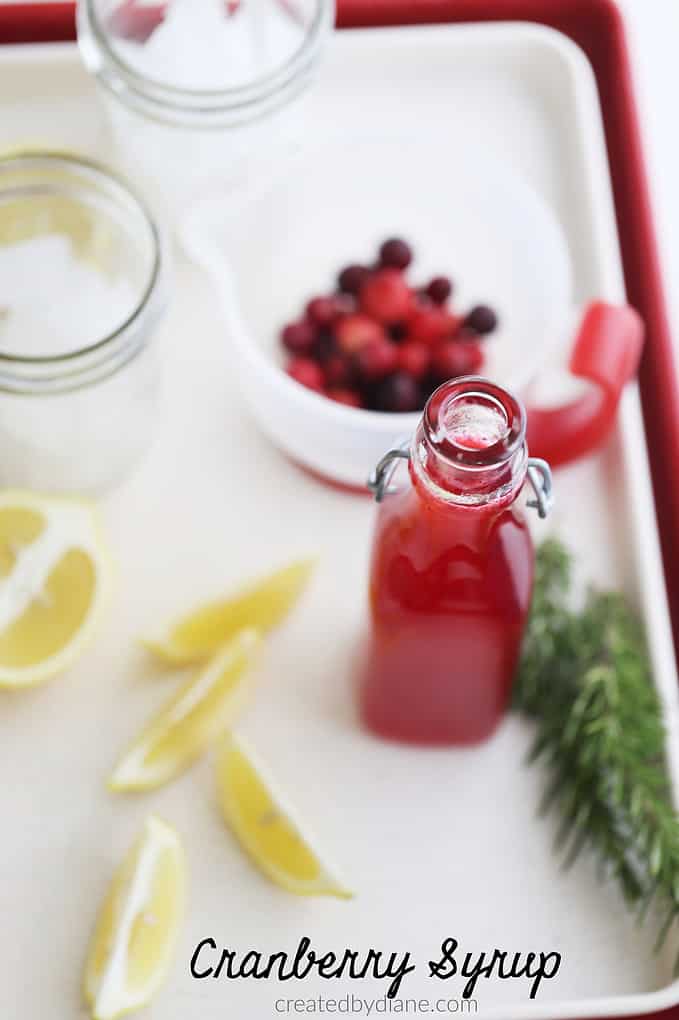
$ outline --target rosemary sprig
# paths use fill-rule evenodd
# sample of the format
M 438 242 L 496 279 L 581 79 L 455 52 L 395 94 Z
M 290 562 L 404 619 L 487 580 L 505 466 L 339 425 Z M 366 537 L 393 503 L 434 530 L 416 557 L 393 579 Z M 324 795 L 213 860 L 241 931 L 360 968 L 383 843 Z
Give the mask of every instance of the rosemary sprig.
M 679 914 L 679 821 L 674 807 L 665 755 L 665 734 L 660 703 L 653 680 L 641 625 L 621 594 L 590 591 L 581 610 L 569 610 L 570 556 L 561 544 L 551 538 L 538 549 L 534 595 L 514 696 L 515 707 L 535 722 L 536 734 L 529 759 L 545 761 L 549 775 L 542 802 L 542 811 L 558 810 L 561 816 L 556 845 L 569 866 L 585 846 L 596 850 L 604 873 L 615 876 L 627 901 L 636 906 L 643 920 L 652 901 L 661 912 L 662 921 L 657 942 L 658 949 Z

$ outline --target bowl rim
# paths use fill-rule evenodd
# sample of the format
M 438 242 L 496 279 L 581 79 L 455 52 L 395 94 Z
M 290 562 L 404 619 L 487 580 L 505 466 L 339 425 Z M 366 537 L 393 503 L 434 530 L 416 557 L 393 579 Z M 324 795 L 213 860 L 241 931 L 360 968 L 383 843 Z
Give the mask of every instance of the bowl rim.
M 305 387 L 287 375 L 282 365 L 263 348 L 244 321 L 241 302 L 235 286 L 231 260 L 217 242 L 213 228 L 214 195 L 207 195 L 197 202 L 183 224 L 182 241 L 189 253 L 205 270 L 217 288 L 230 337 L 256 373 L 262 373 L 294 400 L 328 420 L 358 428 L 362 425 L 390 437 L 414 431 L 423 412 L 386 412 L 344 405 Z M 513 167 L 503 162 L 498 170 L 485 163 L 480 173 L 492 182 L 500 181 L 503 189 L 519 193 L 541 211 L 562 253 L 563 285 L 566 315 L 573 307 L 573 266 L 567 236 L 549 201 Z M 329 146 L 346 147 L 349 140 L 332 135 L 300 146 L 277 171 L 267 177 L 262 187 L 262 179 L 252 180 L 224 219 L 241 214 L 245 209 L 272 194 L 279 179 L 284 178 L 297 164 L 305 164 L 309 156 L 319 155 L 327 159 Z M 395 133 L 373 135 L 358 131 L 351 140 L 374 145 L 403 145 L 403 140 Z M 536 363 L 536 371 L 543 367 L 551 350 L 558 345 L 558 315 L 553 311 L 549 324 L 554 337 Z M 524 392 L 531 380 L 521 382 L 507 381 L 507 385 L 514 391 Z M 476 188 L 480 187 L 477 171 L 473 177 L 466 175 Z M 428 142 L 435 149 L 442 146 L 433 135 Z

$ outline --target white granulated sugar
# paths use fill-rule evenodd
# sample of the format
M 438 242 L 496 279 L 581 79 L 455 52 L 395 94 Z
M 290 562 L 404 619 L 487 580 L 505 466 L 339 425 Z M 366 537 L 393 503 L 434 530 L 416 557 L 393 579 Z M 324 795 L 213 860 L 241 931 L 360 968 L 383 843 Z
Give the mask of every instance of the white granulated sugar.
M 229 15 L 225 0 L 177 0 L 169 5 L 164 20 L 145 43 L 115 40 L 116 51 L 124 61 L 149 78 L 172 86 L 189 90 L 222 90 L 252 83 L 284 65 L 302 43 L 307 28 L 295 17 L 296 6 L 289 7 L 289 0 L 243 0 L 235 11 Z
M 121 476 L 144 447 L 151 430 L 157 382 L 154 351 L 148 347 L 120 370 L 93 385 L 42 395 L 23 396 L 4 391 L 0 395 L 0 484 L 56 491 L 96 492 Z M 74 352 L 99 341 L 120 327 L 134 310 L 138 292 L 127 279 L 104 276 L 91 264 L 76 257 L 68 237 L 50 234 L 0 248 L 0 355 L 53 356 Z
M 101 273 L 92 265 L 76 257 L 69 239 L 61 235 L 47 235 L 0 247 L 0 354 L 38 357 L 61 355 L 90 346 L 116 330 L 134 310 L 135 291 L 129 280 L 121 277 L 109 278 Z

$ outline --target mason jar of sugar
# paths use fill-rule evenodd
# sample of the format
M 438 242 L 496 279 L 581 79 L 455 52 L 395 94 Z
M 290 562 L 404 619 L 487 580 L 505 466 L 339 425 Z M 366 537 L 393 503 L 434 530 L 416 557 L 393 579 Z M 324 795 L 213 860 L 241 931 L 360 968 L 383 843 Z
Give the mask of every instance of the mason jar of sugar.
M 167 256 L 159 232 L 145 207 L 123 182 L 94 162 L 68 154 L 28 150 L 0 156 L 0 484 L 56 492 L 96 492 L 121 479 L 143 452 L 151 435 L 159 377 L 154 331 L 166 304 Z
M 78 0 L 78 39 L 84 62 L 97 78 L 111 122 L 117 154 L 127 172 L 145 184 L 152 200 L 163 199 L 164 210 L 175 214 L 212 181 L 223 182 L 246 167 L 248 158 L 261 153 L 270 161 L 277 146 L 285 146 L 300 130 L 300 104 L 296 101 L 311 81 L 321 50 L 334 22 L 334 0 L 157 0 Z

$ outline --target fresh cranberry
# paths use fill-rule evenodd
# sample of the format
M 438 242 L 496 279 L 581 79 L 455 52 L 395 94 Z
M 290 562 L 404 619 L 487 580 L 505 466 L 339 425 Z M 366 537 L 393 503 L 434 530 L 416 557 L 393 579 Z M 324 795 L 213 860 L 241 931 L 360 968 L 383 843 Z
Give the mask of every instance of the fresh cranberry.
M 382 341 L 364 346 L 357 353 L 355 359 L 356 368 L 360 378 L 367 382 L 377 381 L 392 373 L 398 366 L 398 349 L 387 340 Z
M 371 274 L 368 268 L 357 264 L 353 264 L 344 268 L 338 275 L 338 284 L 341 291 L 348 294 L 358 295 L 362 287 Z
M 352 367 L 348 358 L 338 353 L 330 355 L 323 364 L 323 371 L 326 385 L 329 387 L 343 387 L 350 383 L 353 376 Z
M 387 268 L 376 271 L 363 285 L 360 294 L 360 304 L 363 311 L 378 321 L 386 325 L 400 322 L 408 317 L 412 307 L 413 297 L 411 290 L 402 274 L 398 270 Z
M 357 313 L 346 317 L 339 322 L 336 327 L 336 336 L 338 345 L 345 354 L 354 354 L 365 346 L 375 343 L 384 342 L 385 334 L 381 326 L 367 315 Z
M 375 393 L 375 403 L 377 408 L 383 411 L 401 413 L 410 412 L 418 409 L 421 403 L 420 391 L 417 382 L 409 375 L 403 372 L 396 372 L 381 382 Z
M 346 387 L 331 387 L 326 391 L 329 398 L 337 402 L 350 407 L 359 408 L 363 407 L 363 401 L 359 392 L 353 389 Z
M 431 362 L 431 351 L 428 345 L 415 341 L 409 341 L 397 348 L 398 368 L 418 381 L 423 379 L 429 371 Z
M 408 336 L 408 327 L 406 323 L 396 323 L 388 326 L 388 334 L 395 343 L 400 343 Z
M 321 330 L 318 335 L 312 353 L 316 360 L 323 364 L 330 358 L 337 353 L 337 345 L 334 334 L 326 330 Z
M 442 305 L 448 300 L 452 293 L 453 288 L 451 280 L 448 277 L 440 276 L 432 279 L 424 291 L 430 299 L 437 305 Z
M 323 296 L 313 298 L 309 301 L 306 307 L 306 315 L 309 320 L 322 328 L 330 327 L 334 322 L 337 317 L 339 309 L 336 301 L 333 297 Z
M 300 320 L 300 321 L 286 325 L 281 332 L 281 341 L 284 347 L 291 353 L 297 355 L 309 354 L 312 350 L 317 338 L 317 332 L 313 324 L 307 320 Z
M 461 320 L 443 307 L 429 304 L 418 307 L 413 314 L 409 322 L 409 334 L 412 339 L 429 345 L 434 345 L 453 336 L 459 328 Z
M 424 406 L 430 397 L 440 384 L 439 380 L 430 374 L 426 378 L 421 385 L 421 392 L 422 406 Z
M 357 302 L 355 296 L 339 291 L 332 296 L 335 303 L 337 312 L 337 318 L 354 313 L 357 309 Z
M 381 266 L 394 268 L 402 270 L 408 267 L 412 261 L 413 255 L 411 247 L 404 241 L 398 238 L 393 238 L 384 242 L 379 249 L 379 258 Z
M 483 368 L 485 357 L 483 349 L 480 345 L 473 342 L 466 342 L 461 346 L 468 348 L 466 352 L 467 356 L 467 374 L 476 374 Z
M 324 377 L 322 369 L 318 363 L 309 358 L 302 357 L 298 357 L 291 360 L 287 368 L 287 374 L 296 381 L 307 388 L 319 392 L 323 392 Z
M 493 332 L 496 328 L 498 324 L 498 317 L 493 309 L 484 305 L 480 305 L 475 307 L 469 312 L 464 321 L 464 326 L 478 334 L 483 335 Z
M 474 374 L 479 371 L 483 363 L 484 357 L 483 352 L 479 344 L 471 342 L 464 342 L 449 340 L 441 344 L 432 353 L 432 367 L 436 376 L 441 382 L 460 376 Z

